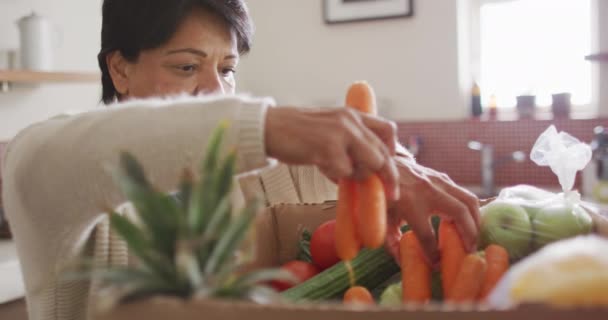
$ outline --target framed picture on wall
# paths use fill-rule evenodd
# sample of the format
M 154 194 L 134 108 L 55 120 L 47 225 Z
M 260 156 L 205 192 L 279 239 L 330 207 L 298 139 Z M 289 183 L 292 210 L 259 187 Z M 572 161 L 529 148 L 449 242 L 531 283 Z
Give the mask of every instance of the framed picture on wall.
M 325 22 L 329 24 L 368 20 L 395 18 L 411 17 L 414 13 L 413 0 L 324 0 L 323 9 Z

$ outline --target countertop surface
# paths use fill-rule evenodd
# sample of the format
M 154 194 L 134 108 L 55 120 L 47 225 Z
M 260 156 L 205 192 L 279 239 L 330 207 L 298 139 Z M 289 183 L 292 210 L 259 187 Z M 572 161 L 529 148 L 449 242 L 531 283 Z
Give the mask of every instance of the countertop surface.
M 25 291 L 19 262 L 17 257 L 16 248 L 14 242 L 7 240 L 0 240 L 0 304 L 9 302 L 23 298 L 25 295 Z

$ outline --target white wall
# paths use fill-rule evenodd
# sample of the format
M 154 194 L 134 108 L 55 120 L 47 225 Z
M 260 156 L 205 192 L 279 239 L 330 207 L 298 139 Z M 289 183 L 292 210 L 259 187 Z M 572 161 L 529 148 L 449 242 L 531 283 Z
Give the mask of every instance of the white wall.
M 51 20 L 61 31 L 63 40 L 55 51 L 55 65 L 57 70 L 78 71 L 98 71 L 96 56 L 99 49 L 101 22 L 101 0 L 0 0 L 0 50 L 10 49 L 19 47 L 18 32 L 15 22 L 18 18 L 28 14 L 33 10 Z M 34 122 L 39 121 L 66 110 L 85 110 L 97 107 L 101 91 L 99 83 L 92 84 L 62 84 L 42 85 L 34 88 L 22 87 L 15 87 L 8 93 L 0 93 L 0 140 L 7 140 L 14 136 L 18 130 Z
M 241 89 L 260 95 L 273 95 L 281 104 L 313 104 L 332 105 L 341 104 L 347 87 L 351 81 L 363 79 L 368 80 L 376 90 L 382 115 L 402 119 L 438 119 L 461 118 L 468 115 L 464 96 L 459 88 L 457 18 L 458 1 L 448 0 L 416 0 L 414 18 L 331 25 L 324 24 L 322 14 L 322 0 L 249 0 L 249 4 L 257 29 L 253 52 L 243 60 L 239 73 Z
M 608 1 L 604 0 L 597 0 L 599 8 L 598 7 L 599 17 L 599 25 L 598 29 L 599 37 L 599 52 L 608 52 Z M 599 63 L 599 98 L 598 96 L 601 116 L 608 116 L 608 62 Z
M 333 25 L 324 24 L 322 14 L 322 0 L 248 0 L 257 28 L 253 52 L 244 59 L 238 75 L 240 90 L 260 95 L 270 95 L 276 97 L 279 103 L 305 105 L 341 105 L 346 88 L 351 81 L 361 79 L 369 80 L 377 91 L 382 114 L 395 119 L 415 120 L 464 118 L 468 115 L 467 100 L 468 80 L 467 48 L 459 44 L 458 29 L 467 31 L 460 18 L 466 17 L 466 5 L 469 0 L 416 0 L 414 18 Z M 60 70 L 97 71 L 96 55 L 99 49 L 99 37 L 101 20 L 100 7 L 102 0 L 0 0 L 0 50 L 18 47 L 18 32 L 13 22 L 33 9 L 55 22 L 63 32 L 64 41 L 57 50 L 56 65 Z M 65 110 L 97 108 L 101 89 L 98 84 L 54 84 L 30 88 L 18 87 L 7 93 L 0 93 L 0 140 L 10 139 L 21 128 Z M 608 0 L 598 0 L 600 16 L 600 48 L 608 52 L 608 18 Z M 602 64 L 600 68 L 601 87 L 599 93 L 601 115 L 608 116 L 608 64 Z
M 249 5 L 257 27 L 253 52 L 244 60 L 240 71 L 241 89 L 260 95 L 274 95 L 282 104 L 341 104 L 345 89 L 350 81 L 361 79 L 369 80 L 377 91 L 383 115 L 400 120 L 436 120 L 459 119 L 468 117 L 468 95 L 471 84 L 471 63 L 469 42 L 471 0 L 415 0 L 415 14 L 414 18 L 338 25 L 325 25 L 322 20 L 322 0 L 250 0 Z M 597 89 L 600 114 L 608 117 L 608 64 L 604 63 L 597 67 L 600 83 Z M 597 0 L 599 7 L 599 48 L 608 53 L 608 0 Z

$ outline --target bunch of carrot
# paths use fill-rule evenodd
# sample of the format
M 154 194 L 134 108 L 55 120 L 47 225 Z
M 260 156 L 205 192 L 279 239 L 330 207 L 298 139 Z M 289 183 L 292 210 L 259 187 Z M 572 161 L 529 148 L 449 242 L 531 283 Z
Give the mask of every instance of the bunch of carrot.
M 384 185 L 375 173 L 362 181 L 355 181 L 351 179 L 342 179 L 339 183 L 336 225 L 336 247 L 338 256 L 345 261 L 349 261 L 356 257 L 362 245 L 368 248 L 377 248 L 383 245 L 386 233 L 386 205 Z M 346 106 L 364 113 L 377 114 L 374 91 L 366 82 L 356 82 L 350 86 L 346 98 Z
M 507 252 L 503 247 L 496 245 L 491 245 L 484 249 L 484 255 L 477 253 L 467 254 L 462 241 L 453 223 L 442 220 L 439 227 L 440 270 L 442 281 L 444 300 L 452 302 L 473 302 L 485 299 L 509 268 L 509 257 Z M 424 258 L 421 246 L 413 232 L 409 230 L 402 238 L 400 243 L 403 293 L 403 301 L 423 303 L 431 300 L 431 267 Z
M 383 183 L 377 175 L 373 174 L 363 181 L 355 181 L 351 179 L 343 179 L 339 181 L 337 211 L 335 234 L 337 255 L 344 261 L 349 261 L 357 256 L 362 246 L 369 248 L 378 248 L 384 243 L 386 232 L 386 203 Z M 509 267 L 509 258 L 506 249 L 496 245 L 490 245 L 485 250 L 485 257 L 479 254 L 467 254 L 461 239 L 453 223 L 442 220 L 439 227 L 439 248 L 441 256 L 441 274 L 443 286 L 444 299 L 455 302 L 480 300 L 486 297 Z M 421 245 L 412 231 L 408 231 L 403 236 L 400 243 L 403 295 L 403 302 L 428 302 L 432 296 L 431 283 L 432 270 L 424 258 Z M 373 89 L 365 82 L 356 82 L 350 86 L 346 99 L 346 106 L 362 112 L 375 115 L 377 111 Z M 373 304 L 374 300 L 368 290 L 352 283 L 350 288 L 345 294 L 343 302 Z
M 338 185 L 338 195 L 337 212 L 335 232 L 336 246 L 337 253 L 341 260 L 348 262 L 357 256 L 362 246 L 368 248 L 378 248 L 384 244 L 386 233 L 386 202 L 384 186 L 381 180 L 375 173 L 362 181 L 356 181 L 352 179 L 342 179 Z M 377 111 L 374 92 L 367 82 L 355 82 L 349 87 L 346 98 L 346 106 L 360 112 L 375 115 Z M 369 294 L 365 288 L 355 287 L 353 282 L 353 288 L 346 293 L 345 301 L 354 295 L 369 302 Z

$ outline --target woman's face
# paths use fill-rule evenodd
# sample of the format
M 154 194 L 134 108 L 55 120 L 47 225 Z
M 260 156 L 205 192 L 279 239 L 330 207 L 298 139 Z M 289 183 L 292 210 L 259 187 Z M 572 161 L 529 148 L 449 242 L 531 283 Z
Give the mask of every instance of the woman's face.
M 184 20 L 170 40 L 159 48 L 142 51 L 136 62 L 132 63 L 127 61 L 116 52 L 108 55 L 108 63 L 114 84 L 122 99 L 172 95 L 186 93 L 195 95 L 216 93 L 223 94 L 233 94 L 235 90 L 235 79 L 234 75 L 239 59 L 236 37 L 225 22 L 219 17 L 204 10 L 195 10 Z

